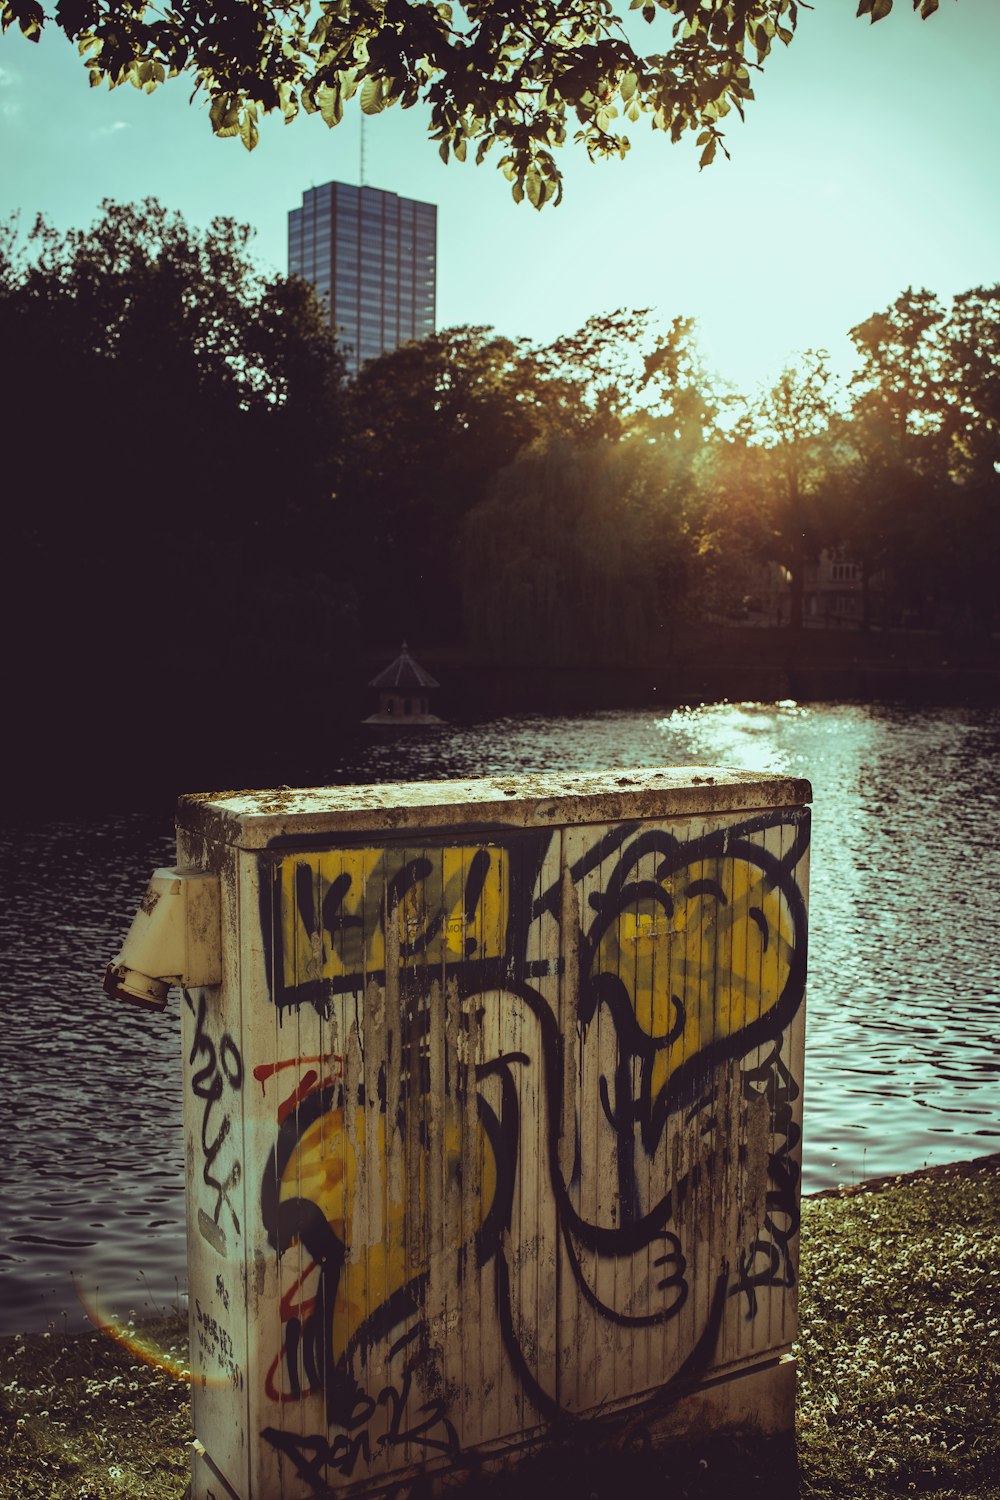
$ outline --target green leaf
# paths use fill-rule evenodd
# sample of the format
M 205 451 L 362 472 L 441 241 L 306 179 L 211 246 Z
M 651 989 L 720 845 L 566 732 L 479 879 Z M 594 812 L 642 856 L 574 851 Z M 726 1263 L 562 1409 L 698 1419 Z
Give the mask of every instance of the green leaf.
M 232 95 L 220 94 L 215 97 L 210 107 L 210 121 L 214 133 L 221 138 L 230 138 L 239 133 L 239 112 L 238 105 Z
M 288 80 L 282 80 L 278 86 L 278 95 L 279 105 L 286 123 L 290 123 L 298 112 L 298 102 L 292 86 Z
M 316 90 L 315 101 L 324 122 L 331 128 L 340 123 L 343 115 L 343 106 L 341 92 L 338 86 L 322 85 Z
M 247 106 L 239 120 L 238 128 L 240 137 L 246 149 L 252 152 L 258 141 L 258 131 L 256 123 L 256 108 L 252 106 Z
M 449 148 L 449 143 L 446 141 L 442 141 L 439 147 L 439 155 L 442 161 L 446 164 L 448 163 L 450 151 Z
M 7 16 L 17 20 L 20 30 L 26 39 L 36 43 L 39 41 L 44 20 L 44 15 L 41 5 L 34 0 L 21 0 L 17 6 L 4 6 L 5 23 L 4 30 L 11 23 Z
M 362 112 L 367 115 L 373 115 L 381 112 L 384 108 L 384 85 L 381 79 L 368 77 L 361 88 L 360 103 Z

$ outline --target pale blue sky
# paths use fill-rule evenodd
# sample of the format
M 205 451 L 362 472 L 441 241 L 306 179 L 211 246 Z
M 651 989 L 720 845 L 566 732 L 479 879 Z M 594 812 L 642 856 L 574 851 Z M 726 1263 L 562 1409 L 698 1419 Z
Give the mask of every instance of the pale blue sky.
M 854 19 L 855 0 L 816 0 L 815 11 L 802 11 L 797 39 L 769 59 L 744 127 L 734 116 L 726 137 L 734 158 L 698 173 L 694 143 L 672 146 L 643 122 L 629 128 L 634 147 L 628 161 L 592 164 L 572 150 L 562 152 L 567 196 L 559 209 L 513 205 L 507 184 L 492 165 L 442 164 L 419 111 L 390 111 L 367 122 L 367 182 L 439 204 L 438 324 L 487 323 L 508 334 L 547 339 L 576 329 L 590 314 L 623 306 L 655 306 L 665 321 L 678 314 L 697 317 L 709 363 L 744 388 L 772 377 L 795 349 L 824 345 L 839 366 L 848 361 L 847 330 L 912 283 L 945 295 L 1000 280 L 1000 0 L 943 0 L 939 14 L 921 23 L 904 0 L 875 28 Z M 211 136 L 205 104 L 188 105 L 190 85 L 178 79 L 149 97 L 130 88 L 92 90 L 74 49 L 53 30 L 36 48 L 10 31 L 0 42 L 0 216 L 18 208 L 27 224 L 39 210 L 61 227 L 91 223 L 103 196 L 132 201 L 153 194 L 200 226 L 221 212 L 253 224 L 262 262 L 285 270 L 286 215 L 306 187 L 333 179 L 358 181 L 359 130 L 356 110 L 332 133 L 314 115 L 284 126 L 277 116 L 265 120 L 257 150 Z

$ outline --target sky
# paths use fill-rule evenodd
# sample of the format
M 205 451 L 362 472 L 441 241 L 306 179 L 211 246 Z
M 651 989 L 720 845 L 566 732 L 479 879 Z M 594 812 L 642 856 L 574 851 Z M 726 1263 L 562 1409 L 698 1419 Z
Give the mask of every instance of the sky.
M 442 163 L 420 109 L 387 111 L 365 123 L 365 182 L 438 204 L 438 327 L 485 323 L 508 335 L 545 341 L 574 331 L 591 315 L 621 307 L 654 308 L 665 324 L 677 315 L 695 317 L 708 366 L 746 392 L 773 380 L 796 350 L 824 347 L 841 373 L 852 366 L 848 329 L 889 304 L 906 286 L 926 287 L 943 297 L 1000 281 L 1000 84 L 1000 0 L 943 0 L 938 14 L 922 22 L 904 0 L 877 26 L 855 19 L 856 0 L 815 0 L 814 10 L 801 10 L 797 37 L 767 61 L 744 125 L 731 113 L 726 139 L 733 156 L 699 172 L 694 137 L 675 146 L 643 121 L 628 128 L 634 147 L 627 159 L 592 164 L 573 146 L 562 151 L 566 198 L 558 208 L 513 204 L 507 182 L 492 164 Z M 285 126 L 276 114 L 265 119 L 256 150 L 212 136 L 205 103 L 189 104 L 190 83 L 179 78 L 148 96 L 129 87 L 93 90 L 74 48 L 52 27 L 36 47 L 11 30 L 0 41 L 0 218 L 19 210 L 26 226 L 42 211 L 59 229 L 91 224 L 104 197 L 132 202 L 153 195 L 200 227 L 221 213 L 253 225 L 257 256 L 268 269 L 286 270 L 286 216 L 306 188 L 331 180 L 359 181 L 360 114 L 355 107 L 332 132 L 314 115 Z

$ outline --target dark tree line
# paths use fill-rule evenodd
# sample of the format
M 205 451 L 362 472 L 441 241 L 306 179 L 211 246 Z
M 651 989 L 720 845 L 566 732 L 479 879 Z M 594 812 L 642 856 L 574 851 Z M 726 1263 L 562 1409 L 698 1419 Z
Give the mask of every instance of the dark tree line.
M 108 204 L 93 229 L 61 235 L 40 221 L 24 235 L 10 222 L 0 235 L 0 402 L 5 440 L 4 680 L 15 729 L 9 747 L 30 772 L 45 766 L 57 779 L 83 762 L 133 761 L 169 740 L 181 745 L 251 718 L 245 685 L 265 681 L 277 658 L 333 646 L 347 596 L 331 504 L 341 461 L 342 360 L 308 289 L 302 282 L 260 276 L 248 253 L 249 230 L 220 219 L 201 235 L 153 201 L 131 206 Z
M 691 320 L 677 318 L 665 335 L 653 335 L 647 311 L 593 318 L 578 334 L 544 348 L 502 339 L 487 329 L 454 329 L 370 363 L 348 393 L 342 504 L 366 557 L 378 560 L 383 597 L 376 623 L 419 638 L 460 638 L 499 660 L 631 661 L 670 649 L 679 625 L 702 617 L 739 618 L 767 563 L 779 566 L 787 582 L 787 622 L 801 629 L 806 581 L 821 552 L 847 559 L 859 577 L 863 628 L 915 626 L 986 635 L 999 624 L 993 579 L 1000 564 L 1000 435 L 1000 288 L 980 288 L 958 296 L 948 310 L 931 293 L 910 291 L 851 331 L 859 368 L 846 388 L 833 378 L 824 352 L 808 351 L 787 366 L 771 389 L 754 398 L 739 396 L 705 373 Z
M 859 366 L 845 390 L 838 388 L 821 353 L 809 352 L 787 370 L 761 402 L 747 407 L 739 428 L 719 448 L 726 512 L 722 531 L 742 521 L 757 556 L 778 560 L 791 574 L 791 624 L 801 625 L 802 582 L 807 565 L 821 549 L 838 550 L 859 568 L 864 627 L 911 625 L 987 634 L 1000 624 L 991 580 L 1000 561 L 1000 444 L 997 403 L 1000 398 L 1000 287 L 973 289 L 955 298 L 950 311 L 930 292 L 910 290 L 850 331 Z
M 821 549 L 839 549 L 860 568 L 866 625 L 940 625 L 983 635 L 997 628 L 1000 551 L 1000 287 L 972 289 L 946 307 L 929 292 L 908 291 L 850 332 L 860 360 L 854 381 L 839 389 L 821 352 L 802 355 L 760 399 L 739 398 L 704 371 L 690 319 L 656 335 L 648 311 L 595 316 L 576 334 L 542 347 L 483 328 L 453 328 L 374 360 L 350 383 L 320 307 L 303 281 L 260 274 L 249 253 L 249 230 L 222 219 L 200 234 L 153 201 L 136 206 L 107 205 L 93 229 L 60 234 L 41 222 L 24 235 L 13 222 L 0 233 L 0 406 L 6 439 L 5 676 L 23 744 L 53 746 L 82 737 L 112 745 L 151 733 L 244 732 L 262 701 L 291 700 L 306 717 L 359 646 L 452 641 L 501 662 L 616 662 L 669 654 L 680 626 L 739 615 L 761 564 L 785 569 L 793 630 L 801 623 L 804 576 Z

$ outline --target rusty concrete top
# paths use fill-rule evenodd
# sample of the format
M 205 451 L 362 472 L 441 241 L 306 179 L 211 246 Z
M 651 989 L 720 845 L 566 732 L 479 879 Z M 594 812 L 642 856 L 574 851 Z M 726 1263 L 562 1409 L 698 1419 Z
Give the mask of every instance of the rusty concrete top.
M 611 770 L 588 773 L 530 773 L 473 780 L 395 783 L 321 788 L 223 791 L 181 796 L 178 806 L 178 827 L 208 839 L 246 849 L 261 849 L 279 841 L 332 840 L 366 834 L 378 837 L 406 830 L 501 829 L 643 820 L 729 812 L 747 812 L 800 805 L 812 800 L 811 784 L 806 779 L 720 768 L 686 766 Z

